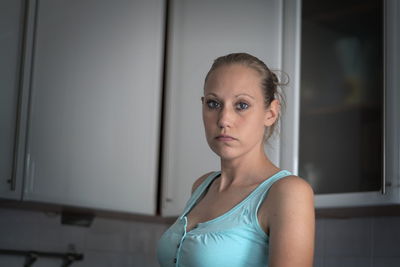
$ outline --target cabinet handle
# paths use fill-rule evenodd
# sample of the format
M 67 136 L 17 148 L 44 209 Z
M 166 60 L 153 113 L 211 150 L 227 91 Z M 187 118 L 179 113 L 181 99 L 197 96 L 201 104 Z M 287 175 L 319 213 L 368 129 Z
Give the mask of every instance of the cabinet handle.
M 11 191 L 15 191 L 15 179 L 11 178 L 9 179 L 7 179 L 7 183 L 11 184 L 10 185 L 10 189 Z
M 8 182 L 10 185 L 10 190 L 12 191 L 16 191 L 16 182 L 15 175 L 13 175 L 12 178 L 7 180 L 7 184 Z

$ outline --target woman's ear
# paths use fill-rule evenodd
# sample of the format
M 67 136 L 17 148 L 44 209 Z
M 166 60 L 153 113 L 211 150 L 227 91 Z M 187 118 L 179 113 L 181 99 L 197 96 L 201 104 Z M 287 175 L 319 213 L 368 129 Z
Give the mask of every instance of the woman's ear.
M 269 127 L 270 126 L 274 124 L 277 120 L 279 116 L 280 108 L 280 104 L 279 100 L 276 99 L 271 102 L 269 107 L 268 108 L 265 113 L 264 121 L 264 125 Z

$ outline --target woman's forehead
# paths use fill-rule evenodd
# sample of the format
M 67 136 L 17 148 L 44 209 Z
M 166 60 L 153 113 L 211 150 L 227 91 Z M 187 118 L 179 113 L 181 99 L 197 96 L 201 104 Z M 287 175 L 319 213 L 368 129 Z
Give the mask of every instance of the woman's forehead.
M 228 95 L 235 96 L 241 94 L 246 94 L 250 95 L 254 97 L 261 93 L 261 78 L 258 72 L 252 68 L 237 64 L 234 65 L 222 66 L 214 70 L 210 75 L 205 85 L 204 91 L 205 95 L 212 93 L 217 96 Z

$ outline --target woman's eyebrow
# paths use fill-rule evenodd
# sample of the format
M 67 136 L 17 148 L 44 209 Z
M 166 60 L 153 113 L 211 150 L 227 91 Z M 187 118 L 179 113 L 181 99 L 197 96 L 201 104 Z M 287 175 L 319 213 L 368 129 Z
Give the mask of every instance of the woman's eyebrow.
M 240 93 L 242 94 L 235 95 L 235 97 L 238 97 L 242 95 L 248 96 L 254 99 L 256 99 L 254 97 L 250 95 L 245 93 Z M 213 95 L 217 97 L 218 97 L 218 95 L 214 93 L 209 93 L 208 95 L 207 93 L 207 97 L 209 95 Z
M 213 95 L 217 97 L 219 96 L 214 93 L 209 93 L 205 96 L 212 95 Z
M 254 97 L 248 94 L 243 93 L 241 94 L 235 95 L 235 97 L 238 97 L 242 95 L 248 96 L 254 99 L 256 99 Z

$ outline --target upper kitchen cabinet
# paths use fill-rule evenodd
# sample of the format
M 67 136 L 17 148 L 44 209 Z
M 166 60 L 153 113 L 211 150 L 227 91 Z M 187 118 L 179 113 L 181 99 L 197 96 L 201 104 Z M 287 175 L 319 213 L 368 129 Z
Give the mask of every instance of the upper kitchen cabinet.
M 209 147 L 206 141 L 202 117 L 202 109 L 201 98 L 203 94 L 203 85 L 205 76 L 215 58 L 233 52 L 248 52 L 260 58 L 272 69 L 281 69 L 282 25 L 282 0 L 256 1 L 224 0 L 220 1 L 170 0 L 168 30 L 166 88 L 163 153 L 161 213 L 165 216 L 175 216 L 181 212 L 190 195 L 191 187 L 195 179 L 202 175 L 211 171 L 220 170 L 220 160 Z M 277 135 L 266 146 L 266 150 L 274 162 L 279 164 L 279 136 Z
M 24 161 L 24 189 L 23 200 L 154 215 L 156 211 L 161 103 L 165 16 L 165 3 L 161 0 L 120 0 L 116 1 L 98 0 L 42 0 L 35 3 L 30 21 L 33 26 L 33 32 L 30 82 L 28 87 L 29 97 L 22 100 L 29 108 L 26 147 L 26 157 Z
M 320 208 L 400 204 L 399 192 L 399 134 L 400 120 L 398 104 L 399 94 L 399 79 L 397 73 L 400 61 L 398 52 L 400 31 L 400 4 L 396 1 L 385 1 L 373 0 L 333 1 L 328 4 L 312 0 L 304 0 L 296 4 L 291 3 L 286 7 L 285 16 L 293 15 L 291 19 L 285 20 L 284 37 L 292 41 L 284 49 L 284 68 L 293 78 L 295 91 L 290 96 L 292 102 L 288 104 L 287 117 L 284 121 L 283 129 L 284 135 L 282 143 L 293 145 L 282 149 L 283 166 L 293 171 L 308 180 L 313 187 L 316 194 L 316 206 Z
M 15 170 L 15 164 L 17 155 L 16 136 L 18 133 L 17 127 L 18 109 L 19 102 L 18 102 L 21 85 L 22 60 L 23 56 L 22 51 L 24 31 L 24 1 L 6 0 L 0 2 L 0 42 L 1 46 L 0 53 L 0 198 L 15 199 L 20 199 L 21 195 L 21 191 L 22 181 L 16 179 Z

